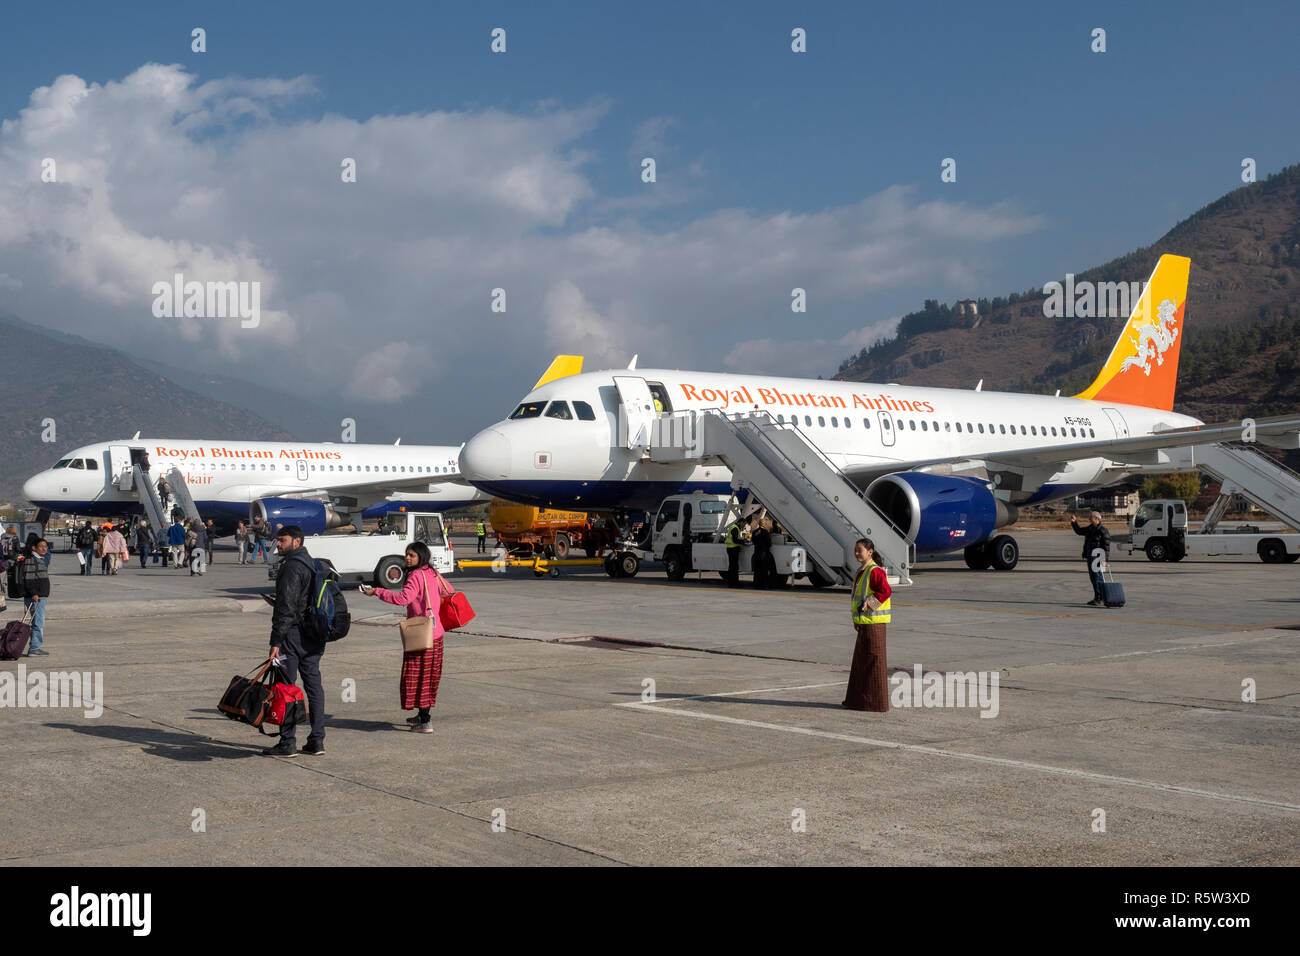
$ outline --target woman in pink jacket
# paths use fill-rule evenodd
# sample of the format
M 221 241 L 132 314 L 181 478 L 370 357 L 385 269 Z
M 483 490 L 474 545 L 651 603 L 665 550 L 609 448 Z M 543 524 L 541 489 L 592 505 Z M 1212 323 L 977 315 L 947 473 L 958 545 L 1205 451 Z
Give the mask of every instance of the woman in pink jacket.
M 405 559 L 408 570 L 405 585 L 401 591 L 362 586 L 363 593 L 376 596 L 384 602 L 407 607 L 407 617 L 428 616 L 432 621 L 434 636 L 433 646 L 427 650 L 403 652 L 400 687 L 401 705 L 404 710 L 418 709 L 417 715 L 406 720 L 412 732 L 432 733 L 431 710 L 435 705 L 442 670 L 444 630 L 438 616 L 442 593 L 445 589 L 440 575 L 430 565 L 430 551 L 422 542 L 415 542 L 406 549 Z

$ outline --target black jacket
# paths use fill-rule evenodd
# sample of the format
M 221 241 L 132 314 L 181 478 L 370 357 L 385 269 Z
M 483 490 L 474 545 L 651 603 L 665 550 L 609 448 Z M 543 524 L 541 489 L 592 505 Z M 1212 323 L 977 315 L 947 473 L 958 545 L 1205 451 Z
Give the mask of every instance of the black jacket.
M 275 602 L 273 612 L 270 646 L 282 646 L 290 630 L 298 630 L 309 606 L 312 577 L 311 556 L 304 546 L 285 555 L 280 565 L 276 580 Z M 295 558 L 306 558 L 306 563 Z
M 1108 530 L 1101 524 L 1094 526 L 1090 523 L 1072 525 L 1074 532 L 1085 537 L 1082 553 L 1084 559 L 1090 560 L 1094 557 L 1094 553 L 1098 548 L 1109 558 L 1110 536 Z

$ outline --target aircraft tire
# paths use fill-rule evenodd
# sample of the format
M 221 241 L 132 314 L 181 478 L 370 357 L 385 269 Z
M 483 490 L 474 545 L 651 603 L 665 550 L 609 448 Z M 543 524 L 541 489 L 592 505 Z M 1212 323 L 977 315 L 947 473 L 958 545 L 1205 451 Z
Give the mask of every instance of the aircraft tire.
M 626 577 L 635 577 L 639 570 L 639 558 L 632 551 L 624 551 L 618 555 L 617 564 L 619 572 L 619 576 Z
M 993 562 L 993 556 L 987 542 L 977 544 L 966 547 L 963 552 L 965 562 L 970 569 L 980 571 L 989 569 Z
M 1019 551 L 1018 544 L 1012 536 L 1006 535 L 1001 535 L 994 538 L 988 550 L 993 568 L 999 571 L 1008 571 L 1013 569 L 1017 566 L 1019 558 Z

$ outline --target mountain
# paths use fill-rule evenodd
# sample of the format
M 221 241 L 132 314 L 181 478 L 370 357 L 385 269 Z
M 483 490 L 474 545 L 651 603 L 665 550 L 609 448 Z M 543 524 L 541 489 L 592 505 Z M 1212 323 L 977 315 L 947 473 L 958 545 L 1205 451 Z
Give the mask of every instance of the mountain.
M 6 399 L 0 406 L 0 504 L 20 501 L 23 480 L 54 463 L 62 454 L 80 445 L 130 436 L 138 431 L 144 436 L 238 437 L 250 440 L 294 440 L 295 434 L 247 410 L 200 394 L 119 353 L 76 336 L 46 330 L 6 317 L 0 317 L 0 353 L 4 354 Z M 45 419 L 53 419 L 55 442 L 44 443 Z
M 1179 223 L 1154 244 L 1076 274 L 1075 280 L 1145 282 L 1162 253 L 1190 256 L 1192 262 L 1175 408 L 1208 421 L 1262 416 L 1300 409 L 1300 196 L 1300 164 L 1227 194 Z M 842 362 L 834 378 L 972 389 L 981 378 L 989 390 L 1074 394 L 1087 388 L 1107 356 L 1128 317 L 1047 318 L 1042 287 L 978 302 L 977 315 L 962 314 L 960 309 L 928 299 L 924 308 L 901 319 L 897 336 L 877 343 Z

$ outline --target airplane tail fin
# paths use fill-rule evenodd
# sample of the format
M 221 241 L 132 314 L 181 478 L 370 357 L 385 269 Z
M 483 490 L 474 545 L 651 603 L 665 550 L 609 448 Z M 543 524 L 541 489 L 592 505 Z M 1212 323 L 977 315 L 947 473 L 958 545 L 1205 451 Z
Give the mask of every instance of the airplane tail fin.
M 1127 323 L 1095 381 L 1075 398 L 1135 405 L 1164 410 L 1172 410 L 1183 329 L 1183 322 L 1190 265 L 1190 258 L 1166 254 L 1161 256 Z
M 557 355 L 553 361 L 534 386 L 534 390 L 552 381 L 581 373 L 583 365 L 583 356 L 563 355 Z

